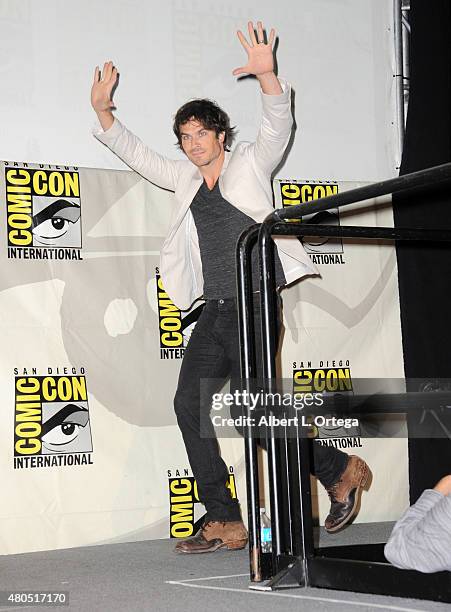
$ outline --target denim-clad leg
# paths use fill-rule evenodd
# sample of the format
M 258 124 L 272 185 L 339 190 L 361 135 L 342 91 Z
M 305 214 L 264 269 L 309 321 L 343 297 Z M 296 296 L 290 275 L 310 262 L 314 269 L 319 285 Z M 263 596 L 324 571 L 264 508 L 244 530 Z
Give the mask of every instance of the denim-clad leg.
M 211 410 L 211 396 L 221 388 L 218 379 L 227 379 L 230 374 L 231 368 L 227 347 L 229 336 L 234 335 L 234 325 L 230 309 L 212 300 L 207 302 L 190 338 L 182 363 L 174 405 L 178 422 L 184 441 L 193 474 L 197 481 L 199 496 L 206 508 L 209 520 L 224 521 L 240 521 L 241 517 L 238 501 L 231 498 L 230 490 L 225 487 L 230 472 L 221 457 L 213 426 L 211 424 L 211 433 L 205 430 L 206 416 Z M 200 433 L 202 414 L 202 437 Z
M 240 367 L 238 317 L 235 299 L 218 301 L 212 299 L 208 301 L 194 329 L 187 347 L 182 364 L 174 404 L 178 422 L 185 444 L 192 472 L 197 481 L 200 500 L 204 503 L 209 520 L 222 521 L 235 521 L 241 518 L 238 501 L 231 498 L 230 490 L 225 487 L 229 474 L 228 469 L 220 455 L 220 451 L 213 427 L 206 418 L 210 411 L 212 394 L 218 391 L 222 386 L 221 382 L 230 377 L 239 377 Z M 346 467 L 348 455 L 334 448 L 314 444 L 312 472 L 325 487 L 336 482 Z M 261 342 L 259 305 L 254 308 L 256 336 L 257 364 L 261 365 Z M 204 428 L 207 422 L 208 431 Z

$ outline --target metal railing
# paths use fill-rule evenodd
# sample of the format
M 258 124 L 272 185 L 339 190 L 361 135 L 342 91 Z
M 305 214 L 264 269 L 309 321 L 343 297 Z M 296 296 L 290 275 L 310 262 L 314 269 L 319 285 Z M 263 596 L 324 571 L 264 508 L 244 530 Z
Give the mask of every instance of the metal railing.
M 309 465 L 309 440 L 305 438 L 277 438 L 270 427 L 267 441 L 269 489 L 272 531 L 272 554 L 261 553 L 257 441 L 248 426 L 245 430 L 245 449 L 248 503 L 250 568 L 251 588 L 258 588 L 263 580 L 269 580 L 264 589 L 300 586 L 321 587 L 436 600 L 451 602 L 451 580 L 448 572 L 429 574 L 397 569 L 385 561 L 383 554 L 383 544 L 326 548 L 319 552 L 314 548 Z M 304 204 L 276 210 L 259 225 L 253 225 L 241 235 L 237 245 L 237 282 L 239 313 L 242 387 L 249 391 L 257 374 L 256 353 L 254 330 L 251 252 L 258 239 L 260 270 L 261 329 L 262 345 L 262 368 L 266 391 L 271 392 L 276 379 L 276 294 L 274 264 L 274 235 L 309 236 L 325 236 L 406 241 L 451 242 L 451 230 L 424 230 L 420 228 L 406 228 L 346 226 L 323 226 L 288 222 L 322 210 L 341 207 L 385 195 L 430 187 L 451 179 L 451 163 L 348 191 Z

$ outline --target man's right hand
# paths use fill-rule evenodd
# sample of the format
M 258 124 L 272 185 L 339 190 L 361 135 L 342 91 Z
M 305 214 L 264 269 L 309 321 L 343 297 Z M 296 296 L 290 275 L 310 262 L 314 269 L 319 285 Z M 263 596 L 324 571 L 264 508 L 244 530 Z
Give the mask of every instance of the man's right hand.
M 110 128 L 114 121 L 114 117 L 111 111 L 115 105 L 111 98 L 113 89 L 116 84 L 118 75 L 117 70 L 111 61 L 105 63 L 101 74 L 98 65 L 95 69 L 94 80 L 91 92 L 91 104 L 97 115 L 103 129 L 106 130 Z

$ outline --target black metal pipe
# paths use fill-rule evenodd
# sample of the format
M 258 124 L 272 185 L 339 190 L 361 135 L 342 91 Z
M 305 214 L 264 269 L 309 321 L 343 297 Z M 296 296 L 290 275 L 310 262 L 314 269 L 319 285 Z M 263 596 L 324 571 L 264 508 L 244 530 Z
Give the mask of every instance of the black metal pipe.
M 263 364 L 263 370 L 265 379 L 270 380 L 274 380 L 276 375 L 276 364 L 275 360 L 276 346 L 276 309 L 275 305 L 276 299 L 276 294 L 274 264 L 274 244 L 271 236 L 274 223 L 270 215 L 260 226 L 258 241 L 259 241 L 259 247 L 261 306 L 262 334 Z
M 237 276 L 237 285 L 240 344 L 241 370 L 244 380 L 255 378 L 256 374 L 256 364 L 254 334 L 253 297 L 251 258 L 251 251 L 258 238 L 259 224 L 255 224 L 250 227 L 241 234 L 237 243 L 237 259 L 238 263 Z
M 307 560 L 313 558 L 314 554 L 313 524 L 310 473 L 310 454 L 309 443 L 307 439 L 301 442 L 301 434 L 298 430 L 296 438 L 288 439 L 288 450 L 291 451 L 290 476 L 292 482 L 290 504 L 293 512 L 292 527 L 294 539 L 293 544 L 292 554 L 298 557 L 303 565 L 303 575 L 307 585 L 309 581 L 309 568 Z
M 252 284 L 251 251 L 257 240 L 259 225 L 253 225 L 241 234 L 237 243 L 237 250 L 236 254 L 238 263 L 237 274 L 238 315 L 239 323 L 240 353 L 241 388 L 251 392 L 251 382 L 256 376 L 256 367 Z M 244 429 L 245 438 L 245 459 L 248 513 L 250 578 L 254 582 L 260 582 L 262 578 L 260 515 L 259 506 L 260 502 L 258 472 L 258 452 L 256 439 L 252 434 L 249 418 Z M 250 417 L 249 406 L 245 416 Z
M 335 226 L 317 225 L 305 223 L 296 223 L 280 221 L 278 223 L 272 220 L 267 223 L 272 226 L 270 230 L 271 235 L 316 236 L 323 236 L 374 239 L 406 241 L 407 240 L 423 242 L 451 242 L 451 230 L 425 230 L 417 228 L 401 228 L 379 227 L 355 226 Z
M 272 385 L 276 376 L 276 365 L 275 360 L 277 331 L 276 325 L 274 254 L 274 246 L 270 234 L 262 235 L 260 226 L 259 239 L 260 284 L 261 320 L 262 359 L 264 386 L 265 392 L 272 392 Z M 286 541 L 282 541 L 282 512 L 283 502 L 282 487 L 283 465 L 281 459 L 281 440 L 276 439 L 269 426 L 267 440 L 269 493 L 270 497 L 270 509 L 272 532 L 272 555 L 274 572 L 278 572 L 278 558 L 281 554 L 286 552 Z M 260 256 L 263 251 L 266 257 Z

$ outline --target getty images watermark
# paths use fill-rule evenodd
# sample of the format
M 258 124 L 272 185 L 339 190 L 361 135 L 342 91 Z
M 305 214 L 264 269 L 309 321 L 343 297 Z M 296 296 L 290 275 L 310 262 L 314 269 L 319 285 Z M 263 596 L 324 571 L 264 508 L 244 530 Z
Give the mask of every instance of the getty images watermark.
M 233 427 L 237 428 L 250 427 L 304 427 L 310 429 L 313 425 L 317 427 L 342 427 L 346 429 L 359 426 L 359 420 L 355 418 L 344 418 L 319 414 L 298 414 L 302 409 L 321 409 L 324 405 L 324 393 L 286 393 L 277 392 L 273 393 L 264 391 L 254 392 L 246 390 L 236 390 L 233 392 L 213 394 L 211 405 L 213 412 L 211 416 L 212 424 L 216 427 Z M 230 408 L 234 414 L 228 416 L 223 413 Z

